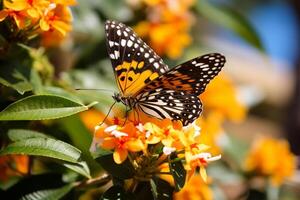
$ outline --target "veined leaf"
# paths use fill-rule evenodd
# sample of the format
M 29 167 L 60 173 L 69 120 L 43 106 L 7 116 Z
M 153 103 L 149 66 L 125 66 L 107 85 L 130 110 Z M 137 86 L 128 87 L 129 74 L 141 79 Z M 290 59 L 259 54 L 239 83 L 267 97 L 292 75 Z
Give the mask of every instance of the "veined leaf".
M 79 112 L 86 110 L 91 106 L 96 103 L 92 103 L 91 105 L 87 106 L 84 105 L 59 96 L 45 95 L 33 95 L 20 100 L 10 105 L 0 112 L 0 120 L 40 120 L 60 118 L 72 115 Z
M 18 141 L 30 138 L 48 138 L 50 137 L 42 133 L 35 131 L 23 129 L 10 129 L 8 132 L 8 136 L 10 140 L 14 141 Z
M 7 147 L 0 151 L 0 155 L 11 154 L 22 154 L 38 156 L 42 156 L 49 157 L 62 160 L 73 163 L 77 163 L 79 160 L 81 155 L 81 151 L 69 144 L 59 140 L 57 140 L 50 138 L 29 138 L 29 139 L 18 141 L 8 145 Z
M 251 25 L 249 21 L 243 16 L 229 7 L 221 6 L 216 6 L 215 4 L 211 3 L 207 0 L 198 0 L 197 3 L 196 8 L 198 12 L 208 19 L 217 24 L 231 30 L 249 43 L 255 47 L 261 50 L 265 50 L 264 49 L 259 37 L 255 31 L 255 30 Z
M 69 99 L 80 104 L 82 104 L 82 102 L 79 97 L 78 97 L 72 93 L 63 89 L 59 87 L 49 86 L 48 86 L 44 88 L 44 93 L 48 95 L 52 95 L 59 96 Z
M 86 162 L 82 161 L 81 162 L 73 163 L 72 163 L 67 162 L 63 163 L 64 166 L 84 176 L 88 178 L 91 178 L 90 171 L 90 170 Z
M 26 195 L 21 198 L 20 200 L 56 200 L 60 199 L 64 196 L 71 191 L 74 186 L 70 184 L 61 188 L 55 189 L 40 190 Z

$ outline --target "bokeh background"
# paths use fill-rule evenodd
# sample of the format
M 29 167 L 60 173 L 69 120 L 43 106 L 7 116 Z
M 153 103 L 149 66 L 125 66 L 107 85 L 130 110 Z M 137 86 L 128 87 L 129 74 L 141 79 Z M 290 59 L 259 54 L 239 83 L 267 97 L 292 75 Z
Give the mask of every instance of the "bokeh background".
M 104 27 L 105 20 L 110 19 L 120 21 L 133 28 L 163 59 L 171 67 L 203 54 L 213 52 L 219 52 L 226 56 L 224 71 L 212 82 L 201 96 L 205 110 L 201 119 L 203 139 L 212 146 L 212 152 L 223 155 L 221 163 L 208 167 L 209 182 L 205 183 L 199 178 L 191 181 L 184 191 L 173 197 L 178 199 L 300 199 L 300 176 L 298 160 L 300 153 L 300 12 L 300 3 L 296 0 L 242 0 L 153 0 L 79 0 L 71 8 L 73 17 L 72 27 L 62 39 L 50 41 L 44 38 L 40 49 L 30 58 L 38 63 L 36 67 L 42 76 L 49 93 L 74 96 L 86 104 L 96 101 L 100 102 L 90 110 L 71 117 L 50 121 L 31 123 L 29 127 L 49 133 L 55 129 L 51 134 L 71 143 L 81 149 L 90 160 L 88 149 L 91 142 L 92 132 L 95 125 L 102 121 L 113 101 L 111 96 L 117 89 L 110 61 L 106 51 Z M 2 190 L 22 191 L 12 187 L 22 179 L 22 173 L 9 172 L 7 162 L 14 163 L 18 170 L 26 174 L 28 169 L 26 158 L 1 158 L 0 173 Z M 1 81 L 1 110 L 21 96 L 15 92 L 11 92 L 8 84 Z M 73 197 L 84 199 L 97 199 L 102 192 L 96 188 L 77 193 Z M 3 133 L 11 126 L 23 127 L 29 124 L 21 122 L 1 123 Z M 51 170 L 51 161 L 43 160 L 36 163 L 36 169 Z M 1 61 L 1 77 L 10 72 L 4 69 L 5 59 L 1 56 L 4 61 Z M 112 112 L 121 115 L 124 108 L 120 104 Z M 92 170 L 99 171 L 100 166 L 91 160 L 90 165 Z M 74 90 L 75 88 L 90 89 L 100 89 L 91 91 L 87 90 Z M 28 43 L 34 47 L 39 47 L 35 41 Z

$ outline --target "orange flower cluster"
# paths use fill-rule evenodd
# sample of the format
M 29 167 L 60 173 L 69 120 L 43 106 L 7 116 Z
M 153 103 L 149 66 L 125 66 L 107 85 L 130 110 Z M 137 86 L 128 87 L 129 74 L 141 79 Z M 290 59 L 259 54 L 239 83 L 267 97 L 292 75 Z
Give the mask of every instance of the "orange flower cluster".
M 72 29 L 71 25 L 72 17 L 71 12 L 68 6 L 75 5 L 77 1 L 73 0 L 3 0 L 3 8 L 0 12 L 0 22 L 6 20 L 13 20 L 18 30 L 26 32 L 28 39 L 37 35 L 41 34 L 42 40 L 43 45 L 47 46 L 51 46 L 59 44 L 65 37 L 68 32 Z
M 123 162 L 128 158 L 132 161 L 137 168 L 142 168 L 145 160 L 152 161 L 155 156 L 157 157 L 157 149 L 162 149 L 157 159 L 156 158 L 157 163 L 150 164 L 156 169 L 150 169 L 156 171 L 159 169 L 164 169 L 163 165 L 167 162 L 167 156 L 176 151 L 179 159 L 183 160 L 184 166 L 188 173 L 188 177 L 192 176 L 197 168 L 200 168 L 200 173 L 203 179 L 206 180 L 206 172 L 205 168 L 209 162 L 217 160 L 221 158 L 220 155 L 213 157 L 208 151 L 209 147 L 199 141 L 200 129 L 195 123 L 185 127 L 182 126 L 180 122 L 172 122 L 171 120 L 167 119 L 161 121 L 157 120 L 152 122 L 140 123 L 134 123 L 128 119 L 126 123 L 122 120 L 116 118 L 111 125 L 96 126 L 92 148 L 99 147 L 106 150 L 114 151 L 113 156 L 115 162 L 119 164 Z M 144 156 L 144 160 L 140 158 Z
M 200 95 L 200 99 L 201 99 L 205 108 L 201 118 L 198 121 L 198 126 L 200 126 L 205 134 L 200 135 L 200 140 L 211 147 L 211 153 L 218 154 L 222 152 L 222 142 L 226 141 L 225 131 L 223 128 L 224 121 L 240 122 L 244 120 L 246 116 L 247 112 L 247 108 L 238 100 L 238 95 L 234 83 L 223 73 L 213 79 L 208 85 L 205 92 Z
M 10 177 L 15 176 L 17 176 L 27 174 L 28 170 L 29 170 L 28 166 L 29 162 L 29 157 L 25 155 L 7 155 L 5 156 L 1 156 L 0 159 L 0 181 L 4 181 L 3 182 L 7 181 Z
M 266 138 L 262 138 L 255 141 L 246 159 L 245 166 L 246 171 L 254 172 L 252 171 L 256 171 L 259 175 L 268 176 L 271 178 L 271 183 L 276 186 L 280 185 L 284 180 L 284 179 L 293 175 L 295 171 L 296 167 L 296 158 L 290 151 L 288 142 L 282 139 Z
M 135 31 L 142 37 L 147 40 L 151 47 L 160 55 L 166 55 L 171 58 L 178 58 L 182 53 L 183 49 L 191 43 L 191 38 L 189 34 L 190 27 L 193 20 L 192 14 L 189 12 L 189 8 L 194 4 L 194 0 L 175 0 L 171 1 L 167 0 L 158 0 L 154 1 L 146 0 L 142 0 L 148 8 L 147 20 L 141 22 L 135 27 Z

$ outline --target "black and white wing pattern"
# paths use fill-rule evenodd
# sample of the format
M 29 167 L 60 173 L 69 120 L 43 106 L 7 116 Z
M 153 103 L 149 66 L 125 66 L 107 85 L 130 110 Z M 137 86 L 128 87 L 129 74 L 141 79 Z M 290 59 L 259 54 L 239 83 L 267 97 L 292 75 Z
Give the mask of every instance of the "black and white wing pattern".
M 169 118 L 175 120 L 180 120 L 185 125 L 191 123 L 198 118 L 202 111 L 202 105 L 198 96 L 205 90 L 206 86 L 221 70 L 225 62 L 225 57 L 217 53 L 209 54 L 193 59 L 178 66 L 167 72 L 151 82 L 139 91 L 135 98 L 136 98 L 138 108 L 145 113 L 160 119 Z
M 140 91 L 142 92 L 154 89 L 158 87 L 163 87 L 169 89 L 184 91 L 186 93 L 198 95 L 202 93 L 205 89 L 207 85 L 222 69 L 226 61 L 224 56 L 218 53 L 211 53 L 195 58 L 175 67 L 155 80 L 150 83 L 144 88 Z
M 177 120 L 181 121 L 184 126 L 192 122 L 198 118 L 202 110 L 202 105 L 200 99 L 196 95 L 185 93 L 187 92 L 169 89 L 161 88 L 157 88 L 157 89 L 147 92 L 141 94 L 137 96 L 138 103 L 137 104 L 137 108 L 143 112 L 151 116 L 161 119 L 168 118 L 173 120 Z

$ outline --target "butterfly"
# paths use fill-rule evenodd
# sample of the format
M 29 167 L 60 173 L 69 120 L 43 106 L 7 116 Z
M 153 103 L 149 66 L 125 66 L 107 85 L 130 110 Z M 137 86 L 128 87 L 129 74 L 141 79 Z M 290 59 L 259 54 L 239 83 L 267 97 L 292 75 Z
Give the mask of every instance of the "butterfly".
M 141 111 L 150 116 L 161 119 L 167 118 L 181 121 L 184 126 L 189 124 L 199 117 L 202 111 L 202 103 L 198 97 L 205 89 L 207 85 L 221 70 L 225 62 L 225 57 L 218 53 L 213 53 L 194 58 L 175 67 L 170 69 L 156 53 L 144 42 L 137 35 L 131 28 L 119 22 L 107 20 L 105 24 L 105 28 L 107 48 L 114 72 L 116 81 L 120 92 L 113 95 L 115 102 L 122 102 L 127 108 Z

